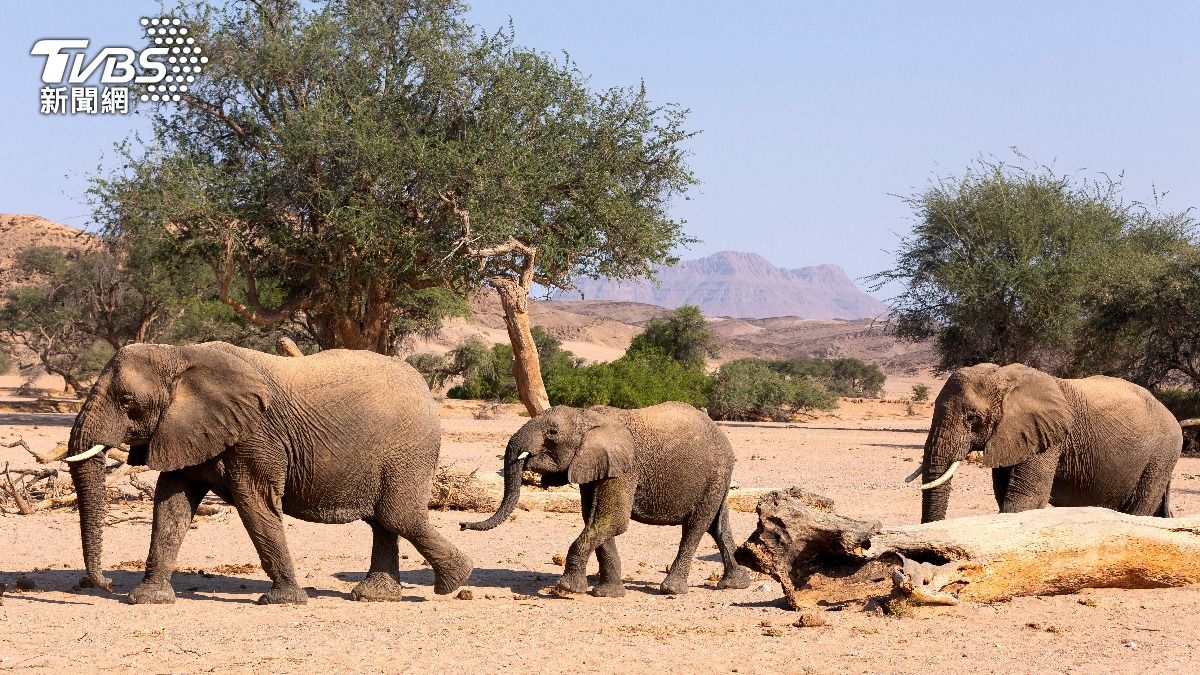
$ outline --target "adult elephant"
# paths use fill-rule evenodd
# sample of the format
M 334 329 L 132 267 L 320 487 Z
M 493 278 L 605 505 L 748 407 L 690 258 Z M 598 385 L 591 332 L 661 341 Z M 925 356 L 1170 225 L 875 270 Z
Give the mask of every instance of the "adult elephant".
M 671 402 L 632 411 L 600 406 L 584 409 L 556 405 L 527 422 L 508 442 L 504 463 L 505 494 L 497 513 L 481 523 L 462 523 L 464 529 L 489 530 L 508 518 L 518 504 L 522 474 L 526 469 L 544 475 L 543 483 L 580 485 L 584 530 L 570 546 L 558 589 L 576 594 L 587 590 L 586 564 L 594 551 L 598 559 L 601 573 L 592 594 L 616 598 L 625 594 L 615 537 L 625 532 L 630 520 L 655 525 L 683 525 L 678 553 L 659 589 L 666 594 L 686 594 L 691 561 L 705 531 L 714 537 L 725 569 L 717 588 L 744 588 L 750 584 L 749 574 L 733 560 L 734 546 L 725 501 L 735 460 L 728 439 L 706 415 L 690 405 Z
M 945 519 L 952 476 L 969 452 L 979 452 L 985 465 L 991 467 L 994 494 L 1001 512 L 1017 512 L 1046 506 L 1099 506 L 1135 515 L 1170 516 L 1169 491 L 1171 475 L 1181 451 L 1182 437 L 1179 425 L 1168 410 L 1145 389 L 1120 379 L 1100 375 L 1081 379 L 1059 379 L 1022 364 L 1007 365 L 981 364 L 955 371 L 936 398 L 932 427 L 926 441 L 922 465 L 907 481 L 923 474 L 922 523 Z
M 439 452 L 440 426 L 435 405 L 422 377 L 406 363 L 367 351 L 331 350 L 300 358 L 283 358 L 218 342 L 189 346 L 135 344 L 120 349 L 101 373 L 70 434 L 71 474 L 77 490 L 87 585 L 112 589 L 101 568 L 105 449 L 128 443 L 129 462 L 162 471 L 155 490 L 152 536 L 144 579 L 127 596 L 130 603 L 171 603 L 175 597 L 170 580 L 180 545 L 201 500 L 212 490 L 235 507 L 273 584 L 258 603 L 305 603 L 307 595 L 297 582 L 284 535 L 283 514 L 314 522 L 335 523 L 365 520 L 374 532 L 369 574 L 351 593 L 359 600 L 399 600 L 398 537 L 405 537 L 431 564 L 436 574 L 435 591 L 445 595 L 463 583 L 472 571 L 472 561 L 432 528 L 427 515 L 428 495 Z

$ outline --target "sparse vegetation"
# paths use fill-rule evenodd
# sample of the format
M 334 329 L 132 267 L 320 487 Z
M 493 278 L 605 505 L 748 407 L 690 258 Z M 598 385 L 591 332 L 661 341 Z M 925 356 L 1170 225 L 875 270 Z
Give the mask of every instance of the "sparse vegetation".
M 912 386 L 912 400 L 916 402 L 924 402 L 929 400 L 931 390 L 929 386 L 923 383 L 917 383 Z

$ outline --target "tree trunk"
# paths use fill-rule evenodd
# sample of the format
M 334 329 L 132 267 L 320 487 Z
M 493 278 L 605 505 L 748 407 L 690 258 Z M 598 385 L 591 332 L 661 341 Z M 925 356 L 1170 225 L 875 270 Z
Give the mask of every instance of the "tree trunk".
M 738 562 L 779 581 L 793 610 L 823 602 L 868 602 L 889 595 L 927 604 L 956 604 L 961 601 L 988 602 L 1020 596 L 1072 593 L 1086 588 L 1154 588 L 1200 584 L 1200 518 L 1179 519 L 1133 516 L 1101 508 L 1058 508 L 944 520 L 922 525 L 883 526 L 877 521 L 859 521 L 811 509 L 797 496 L 781 490 L 764 496 L 758 506 L 759 528 L 736 553 Z
M 497 291 L 503 308 L 506 326 L 514 354 L 512 372 L 516 382 L 520 399 L 532 417 L 549 408 L 550 404 L 540 370 L 540 359 L 531 334 L 528 314 L 529 288 L 515 281 L 502 278 L 492 278 L 489 283 Z

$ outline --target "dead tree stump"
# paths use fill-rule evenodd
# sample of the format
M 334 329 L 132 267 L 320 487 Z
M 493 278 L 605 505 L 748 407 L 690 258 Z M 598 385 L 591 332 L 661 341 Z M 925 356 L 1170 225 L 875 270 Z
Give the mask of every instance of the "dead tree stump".
M 787 490 L 764 495 L 758 506 L 759 527 L 735 555 L 739 563 L 779 580 L 789 605 L 795 610 L 822 601 L 868 600 L 888 595 L 902 595 L 924 604 L 956 604 L 961 601 L 988 602 L 1020 596 L 1071 593 L 1087 588 L 1157 588 L 1200 584 L 1200 518 L 1174 519 L 1132 516 L 1101 508 L 1061 508 L 953 519 L 922 525 L 886 526 L 813 510 Z

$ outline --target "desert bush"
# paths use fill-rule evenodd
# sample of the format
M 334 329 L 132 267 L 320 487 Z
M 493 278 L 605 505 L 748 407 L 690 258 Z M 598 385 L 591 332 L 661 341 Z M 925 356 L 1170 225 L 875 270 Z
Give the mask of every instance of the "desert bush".
M 625 356 L 613 362 L 594 364 L 586 367 L 556 368 L 546 372 L 546 386 L 552 403 L 584 407 L 594 405 L 609 405 L 621 408 L 638 408 L 669 401 L 679 401 L 701 406 L 706 405 L 712 383 L 702 368 L 687 365 L 659 354 L 643 352 Z
M 422 376 L 431 390 L 436 389 L 443 384 L 448 375 L 448 361 L 444 355 L 425 352 L 411 355 L 406 358 L 406 362 L 413 366 Z
M 819 383 L 828 391 L 838 396 L 875 398 L 879 396 L 886 378 L 883 372 L 876 366 L 854 358 L 827 359 L 814 357 L 796 357 L 788 359 L 767 361 L 768 366 L 773 370 L 789 376 L 807 378 Z
M 1189 389 L 1175 389 L 1164 389 L 1153 392 L 1156 396 L 1178 420 L 1200 417 L 1200 391 Z
M 757 359 L 740 359 L 723 365 L 715 375 L 708 407 L 709 413 L 714 419 L 729 420 L 757 420 L 786 421 L 794 411 L 818 408 L 827 409 L 836 407 L 836 396 L 807 376 L 786 374 L 772 367 L 771 362 Z
M 923 402 L 928 400 L 931 392 L 930 386 L 922 383 L 917 383 L 912 386 L 912 400 L 916 402 Z
M 631 355 L 657 354 L 690 366 L 704 366 L 706 357 L 719 357 L 718 341 L 698 306 L 684 305 L 675 309 L 668 317 L 649 320 L 641 333 L 633 338 L 627 353 Z

